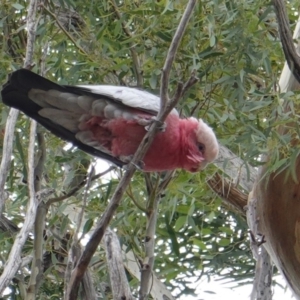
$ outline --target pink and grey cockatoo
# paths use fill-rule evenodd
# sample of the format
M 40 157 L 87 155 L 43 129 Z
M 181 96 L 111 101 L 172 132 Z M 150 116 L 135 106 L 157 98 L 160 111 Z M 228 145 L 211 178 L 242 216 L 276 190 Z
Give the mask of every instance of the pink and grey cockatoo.
M 2 101 L 7 105 L 18 109 L 41 124 L 57 136 L 72 143 L 80 149 L 90 154 L 110 161 L 119 166 L 123 166 L 129 162 L 147 131 L 145 127 L 158 112 L 160 103 L 160 98 L 150 93 L 138 89 L 120 86 L 96 85 L 62 86 L 52 82 L 26 69 L 22 69 L 12 73 L 2 92 Z M 211 162 L 217 157 L 219 148 L 216 137 L 212 129 L 205 123 L 192 117 L 185 119 L 180 118 L 178 112 L 174 109 L 165 120 L 165 130 L 157 133 L 153 142 L 145 155 L 142 166 L 144 171 L 162 171 L 180 168 L 193 172 L 199 171 L 205 167 L 207 163 Z

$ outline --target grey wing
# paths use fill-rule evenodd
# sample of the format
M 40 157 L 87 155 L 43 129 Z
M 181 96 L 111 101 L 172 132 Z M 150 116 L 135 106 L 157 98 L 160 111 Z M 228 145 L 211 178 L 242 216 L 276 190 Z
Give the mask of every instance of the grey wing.
M 151 114 L 156 115 L 160 108 L 160 98 L 157 96 L 146 91 L 134 88 L 126 87 L 122 86 L 100 85 L 80 85 L 76 88 L 82 89 L 89 92 L 93 94 L 99 95 L 106 96 L 110 98 L 127 106 L 141 110 Z M 171 113 L 179 114 L 175 108 Z
M 124 162 L 114 156 L 101 145 L 94 140 L 89 131 L 80 128 L 80 124 L 90 117 L 91 114 L 104 113 L 113 116 L 122 109 L 114 109 L 114 103 L 109 102 L 105 97 L 86 95 L 81 93 L 75 92 L 71 89 L 61 86 L 46 79 L 28 70 L 22 69 L 12 73 L 9 78 L 8 82 L 4 85 L 1 93 L 3 103 L 9 106 L 20 110 L 30 117 L 34 119 L 54 134 L 63 139 L 72 143 L 80 149 L 90 154 L 107 160 L 119 166 L 124 165 Z

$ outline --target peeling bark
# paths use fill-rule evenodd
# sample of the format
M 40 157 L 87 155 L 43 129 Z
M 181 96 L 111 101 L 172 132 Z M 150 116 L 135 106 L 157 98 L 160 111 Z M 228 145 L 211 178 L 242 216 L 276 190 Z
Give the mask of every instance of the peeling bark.
M 285 172 L 278 174 L 273 174 L 267 179 L 261 180 L 257 187 L 256 193 L 259 200 L 257 203 L 257 209 L 259 220 L 259 230 L 266 238 L 265 246 L 273 260 L 282 272 L 285 278 L 296 295 L 300 300 L 300 288 L 299 284 L 300 280 L 300 187 L 299 183 L 295 183 L 292 178 L 286 178 Z M 296 168 L 298 177 L 300 179 L 300 159 L 298 159 Z
M 300 299 L 300 230 L 300 157 L 298 157 L 294 165 L 297 181 L 291 177 L 289 168 L 283 171 L 278 174 L 274 173 L 268 175 L 267 164 L 262 168 L 258 177 L 257 184 L 254 190 L 255 197 L 257 198 L 257 222 L 258 232 L 265 236 L 266 242 L 264 246 L 292 289 L 296 299 Z M 283 1 L 278 0 L 273 1 L 277 17 L 282 45 L 283 49 L 290 72 L 285 65 L 279 83 L 281 92 L 286 92 L 289 90 L 298 89 L 300 84 L 295 81 L 300 81 L 300 59 L 295 48 L 289 27 L 289 23 Z M 294 34 L 294 38 L 299 38 L 299 20 Z M 281 128 L 279 132 L 285 132 L 286 128 Z
M 119 241 L 117 235 L 109 228 L 107 228 L 105 234 L 104 239 L 106 255 L 107 262 L 113 296 L 113 299 L 116 300 L 121 299 L 132 300 L 134 299 L 131 293 L 125 271 L 123 263 L 122 253 Z

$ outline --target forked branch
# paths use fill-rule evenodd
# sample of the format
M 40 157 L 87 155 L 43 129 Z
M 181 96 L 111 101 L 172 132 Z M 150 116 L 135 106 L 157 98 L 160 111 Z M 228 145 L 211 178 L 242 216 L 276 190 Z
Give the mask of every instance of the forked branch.
M 179 100 L 179 98 L 173 98 L 171 102 L 169 99 L 168 90 L 169 80 L 172 64 L 174 60 L 176 52 L 180 43 L 196 2 L 196 0 L 190 0 L 188 4 L 172 41 L 163 70 L 163 73 L 161 81 L 161 106 L 158 116 L 158 122 L 153 122 L 148 132 L 143 139 L 124 175 L 121 179 L 115 191 L 109 204 L 98 223 L 96 228 L 85 248 L 78 262 L 76 267 L 73 271 L 68 289 L 68 299 L 72 300 L 77 298 L 79 285 L 91 259 L 95 252 L 117 208 L 136 169 L 136 167 L 142 160 L 146 152 L 149 148 L 154 138 L 159 126 L 166 118 L 169 113 L 175 106 Z

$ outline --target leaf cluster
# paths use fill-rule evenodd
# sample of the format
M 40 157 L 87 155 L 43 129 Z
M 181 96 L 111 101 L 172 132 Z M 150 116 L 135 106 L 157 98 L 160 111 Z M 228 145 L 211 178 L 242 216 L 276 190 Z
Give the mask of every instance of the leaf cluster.
M 297 123 L 299 94 L 281 94 L 277 87 L 278 77 L 283 66 L 283 59 L 273 14 L 269 2 L 248 0 L 237 1 L 214 0 L 199 2 L 178 53 L 172 72 L 170 87 L 172 93 L 179 81 L 189 77 L 194 69 L 201 82 L 191 88 L 178 108 L 183 116 L 193 115 L 208 122 L 215 130 L 221 144 L 227 147 L 252 167 L 260 166 L 262 155 L 273 148 L 270 171 L 291 167 L 300 150 L 292 146 L 298 141 L 299 131 Z M 39 6 L 39 20 L 37 29 L 34 72 L 44 71 L 47 77 L 62 84 L 97 83 L 137 86 L 158 94 L 162 65 L 185 4 L 179 1 L 102 1 L 63 0 L 57 1 L 47 1 Z M 160 202 L 156 240 L 156 259 L 155 270 L 170 288 L 180 294 L 192 293 L 189 282 L 203 277 L 215 275 L 238 282 L 251 279 L 254 271 L 254 264 L 249 249 L 246 221 L 234 212 L 223 209 L 221 201 L 206 185 L 206 178 L 217 170 L 211 165 L 204 173 L 193 175 L 178 171 Z M 77 224 L 70 214 L 70 208 L 80 208 L 82 203 L 82 193 L 74 193 L 68 200 L 53 203 L 48 210 L 44 239 L 45 277 L 40 288 L 40 298 L 49 299 L 62 294 L 63 275 L 66 259 Z M 89 165 L 94 159 L 40 129 L 46 138 L 47 157 L 42 180 L 42 188 L 54 188 L 54 197 L 65 195 L 86 178 Z M 144 246 L 147 208 L 149 197 L 142 172 L 134 177 L 111 225 L 116 230 L 122 244 L 127 251 L 131 250 L 142 259 Z M 4 30 L 0 36 L 0 42 L 3 46 L 0 61 L 0 81 L 4 83 L 8 73 L 22 66 L 26 38 L 26 14 L 27 0 L 12 4 L 6 0 L 1 0 L 0 27 Z M 27 201 L 26 170 L 29 122 L 27 118 L 23 116 L 18 119 L 13 157 L 6 188 L 8 195 L 6 203 L 5 217 L 18 227 L 22 226 Z M 116 171 L 112 177 L 101 178 L 94 182 L 87 196 L 86 217 L 81 231 L 87 236 L 108 203 L 122 171 Z M 108 282 L 104 251 L 100 246 L 91 264 L 96 288 L 104 299 L 103 283 Z M 21 285 L 27 283 L 30 272 L 28 264 L 11 285 L 8 298 L 22 299 Z M 1 260 L 4 264 L 17 228 L 13 233 L 5 231 L 0 232 L 4 246 L 1 250 Z M 0 130 L 4 130 L 8 109 L 1 105 L 1 117 Z M 24 257 L 32 252 L 33 238 L 32 235 L 24 249 Z M 128 279 L 133 287 L 138 287 L 138 281 L 128 272 Z M 287 113 L 281 99 L 289 99 L 289 105 L 292 109 Z M 296 19 L 291 1 L 289 10 L 291 22 Z M 276 133 L 279 127 L 286 131 L 281 137 Z M 151 178 L 153 184 L 159 177 L 154 173 Z M 138 80 L 139 74 L 143 77 L 143 83 Z M 138 57 L 139 65 L 134 59 Z

